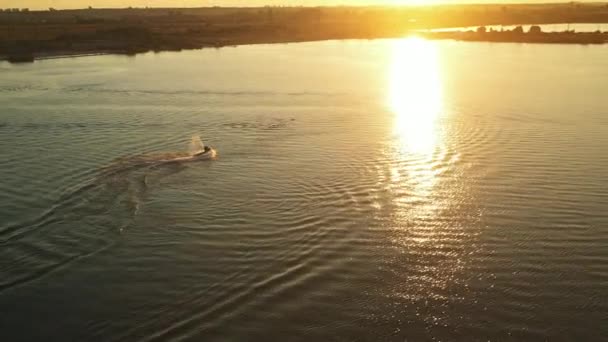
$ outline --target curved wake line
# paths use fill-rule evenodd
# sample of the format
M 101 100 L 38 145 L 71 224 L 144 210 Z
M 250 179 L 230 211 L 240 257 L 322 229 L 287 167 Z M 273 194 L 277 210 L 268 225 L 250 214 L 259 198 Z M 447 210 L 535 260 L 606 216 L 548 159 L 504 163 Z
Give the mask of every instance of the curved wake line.
M 53 216 L 60 210 L 71 204 L 70 201 L 74 200 L 78 195 L 100 186 L 91 181 L 66 194 L 61 196 L 57 202 L 48 209 L 46 210 L 36 218 L 26 223 L 12 225 L 5 228 L 0 231 L 0 236 L 10 235 L 0 241 L 0 245 L 5 245 L 17 239 L 27 236 L 29 232 L 41 226 L 53 223 Z
M 44 268 L 33 273 L 11 281 L 3 283 L 0 283 L 0 293 L 4 292 L 8 290 L 13 289 L 17 287 L 26 285 L 31 282 L 37 280 L 54 272 L 60 270 L 77 261 L 97 254 L 113 246 L 114 242 L 90 252 L 72 256 L 54 265 Z
M 17 224 L 6 227 L 0 231 L 0 236 L 5 237 L 0 240 L 0 245 L 4 245 L 10 242 L 25 236 L 31 231 L 35 230 L 41 226 L 52 223 L 51 219 L 56 212 L 70 205 L 74 205 L 73 201 L 80 195 L 86 192 L 101 188 L 115 182 L 112 178 L 121 176 L 127 173 L 123 178 L 128 178 L 128 173 L 134 172 L 144 168 L 152 168 L 166 163 L 181 162 L 186 162 L 211 159 L 215 159 L 217 155 L 216 151 L 211 149 L 209 155 L 204 158 L 197 157 L 197 154 L 203 152 L 205 147 L 199 136 L 193 136 L 190 145 L 190 152 L 186 152 L 151 154 L 117 159 L 114 163 L 106 167 L 102 168 L 99 174 L 96 178 L 89 180 L 75 189 L 64 194 L 48 209 L 32 220 L 26 223 Z M 147 189 L 147 174 L 145 174 L 142 183 Z
M 145 155 L 127 158 L 120 158 L 109 166 L 102 168 L 96 176 L 66 190 L 51 206 L 36 217 L 25 222 L 9 225 L 0 230 L 0 247 L 14 246 L 16 254 L 8 256 L 0 270 L 0 292 L 31 282 L 81 259 L 95 254 L 113 245 L 116 239 L 107 236 L 109 226 L 120 233 L 135 223 L 136 217 L 142 209 L 144 198 L 152 182 L 149 178 L 155 172 L 157 177 L 165 177 L 183 170 L 182 162 L 188 162 L 212 159 L 216 156 L 215 150 L 205 147 L 199 137 L 194 136 L 190 144 L 190 152 Z M 28 240 L 45 247 L 35 251 L 27 249 Z M 51 260 L 40 257 L 47 252 L 57 253 L 58 257 Z M 88 229 L 82 231 L 75 228 L 84 223 Z M 33 240 L 29 237 L 36 234 L 40 235 Z M 77 246 L 71 243 L 78 240 Z

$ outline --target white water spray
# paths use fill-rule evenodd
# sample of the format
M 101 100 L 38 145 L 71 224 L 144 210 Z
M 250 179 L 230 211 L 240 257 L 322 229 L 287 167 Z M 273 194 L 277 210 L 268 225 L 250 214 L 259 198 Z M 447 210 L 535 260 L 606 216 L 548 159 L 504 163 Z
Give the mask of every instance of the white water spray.
M 196 135 L 192 136 L 191 143 L 190 141 L 189 151 L 191 155 L 194 155 L 203 151 L 204 151 L 204 145 L 200 137 L 201 136 Z

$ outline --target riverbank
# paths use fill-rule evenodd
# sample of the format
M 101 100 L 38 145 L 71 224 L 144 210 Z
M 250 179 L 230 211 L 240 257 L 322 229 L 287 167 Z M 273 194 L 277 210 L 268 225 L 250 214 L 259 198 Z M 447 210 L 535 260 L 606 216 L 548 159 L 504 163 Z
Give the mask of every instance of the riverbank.
M 608 32 L 575 32 L 571 31 L 559 32 L 553 32 L 531 31 L 525 32 L 520 28 L 510 31 L 495 31 L 487 32 L 482 27 L 476 31 L 434 32 L 419 32 L 417 34 L 427 39 L 448 39 L 466 41 L 491 42 L 518 43 L 553 44 L 578 44 L 587 45 L 608 43 Z
M 588 4 L 532 5 L 453 5 L 414 7 L 298 7 L 163 9 L 96 9 L 61 11 L 24 11 L 0 12 L 0 59 L 16 62 L 28 62 L 47 57 L 107 53 L 131 55 L 152 51 L 171 51 L 250 44 L 282 43 L 342 39 L 367 39 L 400 37 L 414 32 L 429 39 L 451 39 L 477 41 L 586 44 L 600 44 L 608 42 L 608 35 L 602 32 L 584 33 L 571 32 L 530 34 L 525 32 L 419 32 L 433 28 L 491 25 L 507 25 L 579 22 L 584 23 L 608 23 L 608 4 Z

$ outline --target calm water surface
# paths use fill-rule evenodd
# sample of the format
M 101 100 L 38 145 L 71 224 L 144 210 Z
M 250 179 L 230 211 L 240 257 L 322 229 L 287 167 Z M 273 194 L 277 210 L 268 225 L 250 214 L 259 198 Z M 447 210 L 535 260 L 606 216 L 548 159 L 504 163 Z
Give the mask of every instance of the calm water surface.
M 608 70 L 608 47 L 436 42 L 406 39 L 267 45 L 122 57 L 110 56 L 43 61 L 28 65 L 0 64 L 0 336 L 7 341 L 102 341 L 437 340 L 600 340 L 608 336 Z M 199 135 L 220 152 L 216 161 L 165 162 L 176 153 L 187 153 L 191 136 Z

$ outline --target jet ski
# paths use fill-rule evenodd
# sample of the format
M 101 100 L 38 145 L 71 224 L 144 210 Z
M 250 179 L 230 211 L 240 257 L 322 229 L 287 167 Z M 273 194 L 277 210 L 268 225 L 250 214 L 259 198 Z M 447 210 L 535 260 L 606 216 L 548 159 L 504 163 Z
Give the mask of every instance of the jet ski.
M 216 152 L 214 149 L 209 146 L 204 146 L 203 150 L 197 153 L 196 153 L 191 157 L 194 159 L 200 160 L 215 158 Z

